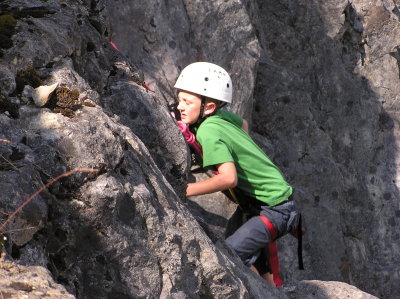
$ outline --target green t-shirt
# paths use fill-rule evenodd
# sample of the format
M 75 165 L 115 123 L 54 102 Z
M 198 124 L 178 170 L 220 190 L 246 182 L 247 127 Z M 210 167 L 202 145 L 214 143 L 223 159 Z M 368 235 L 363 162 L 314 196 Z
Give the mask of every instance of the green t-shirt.
M 226 162 L 234 162 L 237 171 L 238 181 L 237 187 L 246 194 L 266 203 L 271 206 L 276 205 L 285 200 L 292 194 L 292 187 L 285 180 L 279 169 L 274 165 L 261 148 L 256 145 L 252 139 L 242 128 L 243 121 L 241 117 L 231 112 L 224 110 L 219 110 L 216 114 L 209 117 L 200 125 L 196 132 L 196 138 L 202 147 L 203 155 L 203 167 L 210 168 L 214 165 Z

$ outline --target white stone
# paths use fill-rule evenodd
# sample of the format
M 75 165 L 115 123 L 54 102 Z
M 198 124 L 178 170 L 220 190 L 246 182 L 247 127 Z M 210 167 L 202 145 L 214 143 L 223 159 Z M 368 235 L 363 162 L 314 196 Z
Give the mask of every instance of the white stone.
M 38 107 L 41 107 L 45 105 L 48 101 L 50 96 L 58 86 L 59 83 L 55 83 L 53 84 L 48 86 L 46 85 L 37 87 L 32 95 L 34 102 Z

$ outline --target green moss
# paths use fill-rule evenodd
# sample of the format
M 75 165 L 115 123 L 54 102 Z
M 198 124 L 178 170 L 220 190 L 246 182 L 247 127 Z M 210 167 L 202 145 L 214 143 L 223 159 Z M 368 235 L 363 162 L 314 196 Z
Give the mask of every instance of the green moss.
M 0 16 L 0 48 L 7 49 L 13 46 L 13 43 L 11 38 L 12 36 L 15 32 L 15 28 L 17 21 L 12 15 L 6 14 Z
M 5 14 L 0 16 L 0 27 L 9 26 L 15 28 L 17 22 L 13 16 L 8 14 Z
M 35 88 L 38 87 L 43 84 L 43 83 L 38 72 L 32 67 L 27 68 L 23 70 L 19 70 L 17 73 L 16 80 L 16 91 L 17 93 L 21 93 L 24 88 L 25 85 L 29 85 Z

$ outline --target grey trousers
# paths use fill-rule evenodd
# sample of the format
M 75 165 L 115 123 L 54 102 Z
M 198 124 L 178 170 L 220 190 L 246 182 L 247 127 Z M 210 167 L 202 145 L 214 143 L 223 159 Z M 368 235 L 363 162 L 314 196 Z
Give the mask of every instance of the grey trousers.
M 270 234 L 266 226 L 259 216 L 260 215 L 265 216 L 275 227 L 279 237 L 280 237 L 290 232 L 293 228 L 297 226 L 300 214 L 299 210 L 296 207 L 295 202 L 292 200 L 276 206 L 261 206 L 259 214 L 252 217 L 230 236 L 226 239 L 226 243 L 231 247 L 232 247 L 247 267 L 248 266 L 255 265 L 261 275 L 267 272 L 271 272 L 268 266 L 268 245 L 271 240 Z

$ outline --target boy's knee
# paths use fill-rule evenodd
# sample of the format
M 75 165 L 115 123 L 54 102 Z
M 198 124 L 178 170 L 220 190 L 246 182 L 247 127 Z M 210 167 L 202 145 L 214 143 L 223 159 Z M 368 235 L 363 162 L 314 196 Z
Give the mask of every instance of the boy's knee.
M 234 237 L 234 235 L 232 235 L 226 239 L 225 242 L 237 253 L 238 253 L 240 244 L 241 241 Z
M 240 247 L 240 244 L 234 241 L 232 243 L 232 240 L 226 240 L 226 243 L 230 246 L 240 259 L 243 263 L 245 265 L 249 267 L 255 262 L 256 258 L 253 253 L 253 255 L 252 255 L 247 252 L 242 250 L 243 248 Z
M 265 229 L 263 222 L 255 217 L 253 217 L 236 231 L 233 235 L 229 236 L 226 240 L 226 242 L 236 253 L 244 263 L 247 267 L 253 264 L 259 255 L 260 249 L 266 246 L 268 242 L 268 235 Z

